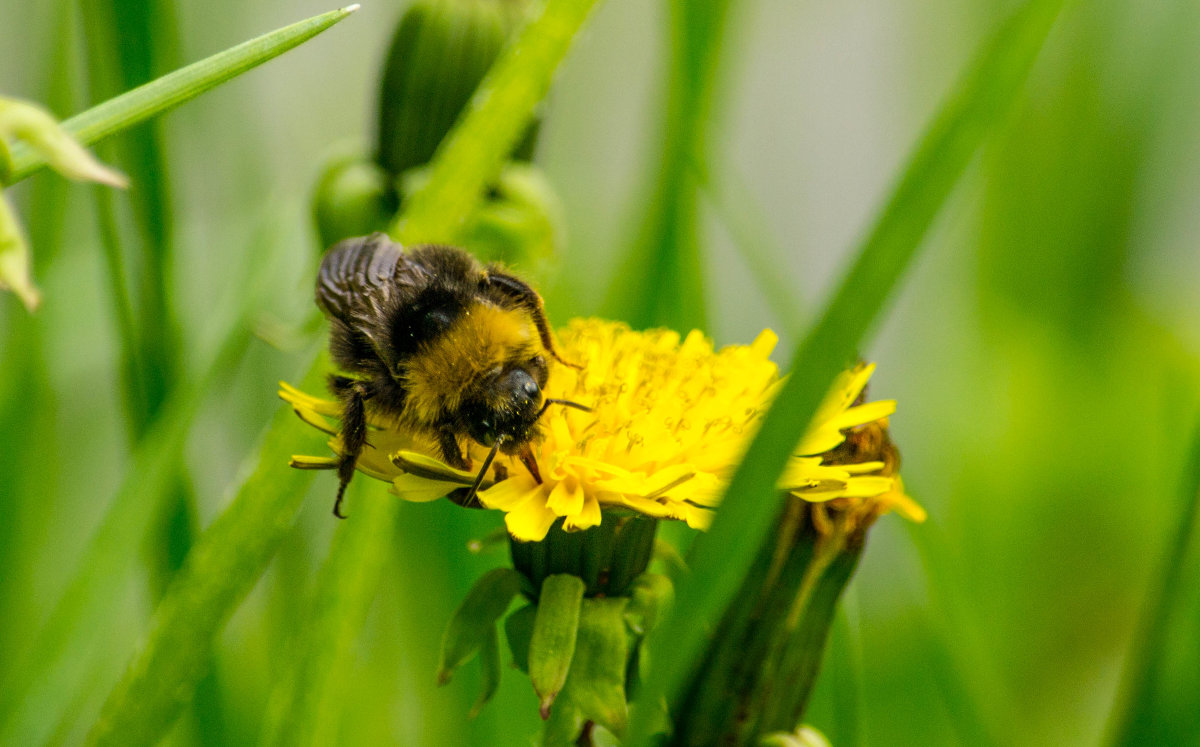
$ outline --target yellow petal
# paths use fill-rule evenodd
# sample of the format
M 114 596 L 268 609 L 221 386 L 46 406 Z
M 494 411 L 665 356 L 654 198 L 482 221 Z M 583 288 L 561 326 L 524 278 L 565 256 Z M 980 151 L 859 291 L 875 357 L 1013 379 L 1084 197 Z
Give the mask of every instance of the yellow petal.
M 559 516 L 572 516 L 581 512 L 584 506 L 584 490 L 574 478 L 561 481 L 553 487 L 546 502 L 547 507 Z
M 312 470 L 323 470 L 336 469 L 339 461 L 337 457 L 323 457 L 299 455 L 293 455 L 289 462 L 289 466 L 299 469 Z
M 534 498 L 526 501 L 515 509 L 508 512 L 505 517 L 505 522 L 510 534 L 516 539 L 522 541 L 539 541 L 544 539 L 551 526 L 557 520 L 558 516 L 546 506 L 545 502 Z
M 407 501 L 419 503 L 434 501 L 447 495 L 455 490 L 464 487 L 456 483 L 432 481 L 409 474 L 402 474 L 392 479 L 392 492 Z
M 564 528 L 573 531 L 586 529 L 600 525 L 602 518 L 600 504 L 595 498 L 590 496 L 585 498 L 581 511 L 564 519 Z
M 485 490 L 481 490 L 477 495 L 482 505 L 488 508 L 506 511 L 510 511 L 532 496 L 540 492 L 541 487 L 533 480 L 531 476 L 518 474 L 510 477 Z

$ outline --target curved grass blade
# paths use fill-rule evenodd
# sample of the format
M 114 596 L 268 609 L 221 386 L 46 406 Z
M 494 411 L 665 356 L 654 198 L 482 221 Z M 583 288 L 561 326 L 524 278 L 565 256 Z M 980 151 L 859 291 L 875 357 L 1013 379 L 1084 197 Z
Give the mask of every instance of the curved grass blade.
M 285 685 L 279 710 L 272 714 L 272 733 L 263 741 L 271 745 L 337 744 L 342 694 L 347 662 L 356 643 L 389 556 L 401 503 L 389 496 L 382 500 L 354 500 L 364 494 L 365 480 L 352 482 L 351 502 L 353 517 L 335 535 L 327 561 L 321 565 L 303 634 L 297 636 L 296 669 Z
M 1184 742 L 1196 735 L 1185 727 L 1170 735 L 1180 724 L 1162 716 L 1162 709 L 1164 672 L 1168 667 L 1168 635 L 1172 618 L 1188 620 L 1179 627 L 1194 629 L 1194 619 L 1179 615 L 1177 611 L 1186 595 L 1187 586 L 1184 582 L 1190 553 L 1195 556 L 1195 540 L 1200 512 L 1200 423 L 1197 423 L 1181 482 L 1182 509 L 1158 577 L 1159 581 L 1148 602 L 1135 638 L 1120 692 L 1125 697 L 1113 707 L 1114 718 L 1109 743 L 1115 745 Z
M 125 677 L 112 692 L 90 738 L 97 743 L 154 742 L 162 736 L 193 692 L 211 654 L 214 637 L 263 571 L 297 515 L 304 496 L 301 488 L 314 473 L 286 468 L 292 450 L 308 436 L 299 420 L 287 408 L 281 408 L 268 430 L 252 473 L 242 482 L 229 508 L 203 533 L 157 609 L 145 648 L 135 656 Z M 465 116 L 436 155 L 429 181 L 407 206 L 403 223 L 393 227 L 393 234 L 407 242 L 420 235 L 446 241 L 462 225 L 483 188 L 529 124 L 571 42 L 597 0 L 549 0 L 528 23 L 483 82 Z M 322 355 L 311 367 L 303 385 L 311 391 L 318 390 L 329 363 Z
M 358 4 L 322 14 L 266 34 L 187 66 L 102 103 L 64 122 L 63 126 L 80 144 L 89 145 L 175 107 L 295 47 L 327 29 L 358 9 Z M 11 152 L 12 169 L 7 184 L 15 183 L 44 167 L 47 162 L 30 148 L 18 144 Z
M 752 192 L 731 166 L 713 170 L 696 162 L 698 187 L 711 208 L 715 217 L 722 225 L 756 284 L 768 308 L 774 315 L 781 331 L 784 335 L 797 339 L 803 334 L 806 321 L 810 314 L 801 301 L 801 292 L 787 276 L 779 271 L 780 264 L 786 261 L 787 256 L 779 240 L 770 235 L 764 211 L 750 197 Z
M 966 75 L 930 125 L 847 274 L 812 331 L 799 345 L 790 363 L 790 375 L 733 478 L 711 530 L 695 540 L 691 558 L 693 574 L 679 585 L 676 610 L 652 636 L 659 642 L 632 734 L 631 744 L 645 743 L 649 737 L 651 704 L 665 696 L 670 703 L 684 681 L 707 633 L 704 623 L 716 621 L 748 567 L 777 509 L 773 501 L 760 498 L 774 495 L 774 482 L 835 374 L 854 359 L 858 347 L 917 250 L 930 225 L 978 148 L 1001 120 L 1017 96 L 1061 8 L 1063 0 L 1030 0 L 985 44 Z

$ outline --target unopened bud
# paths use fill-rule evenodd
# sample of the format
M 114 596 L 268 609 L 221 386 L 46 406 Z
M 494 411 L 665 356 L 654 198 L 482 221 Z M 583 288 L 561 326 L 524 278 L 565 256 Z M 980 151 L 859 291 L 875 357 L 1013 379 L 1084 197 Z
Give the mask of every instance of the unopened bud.
M 404 13 L 396 29 L 384 66 L 379 104 L 378 163 L 395 176 L 429 162 L 442 139 L 452 127 L 519 20 L 528 2 L 509 0 L 416 0 Z
M 318 181 L 314 196 L 313 208 L 315 221 L 322 246 L 327 247 L 343 239 L 366 235 L 386 228 L 398 208 L 398 196 L 387 173 L 375 163 L 355 157 L 335 159 L 328 165 Z

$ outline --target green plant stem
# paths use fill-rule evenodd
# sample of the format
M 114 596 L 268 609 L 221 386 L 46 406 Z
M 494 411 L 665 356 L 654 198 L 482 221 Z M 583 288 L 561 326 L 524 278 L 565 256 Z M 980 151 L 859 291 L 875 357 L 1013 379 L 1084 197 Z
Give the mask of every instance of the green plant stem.
M 106 269 L 109 276 L 109 294 L 113 307 L 120 352 L 120 378 L 125 410 L 132 423 L 144 423 L 138 430 L 144 430 L 145 409 L 144 404 L 148 399 L 143 379 L 144 373 L 140 360 L 139 336 L 135 320 L 132 296 L 125 278 L 124 265 L 121 255 L 115 208 L 111 191 L 106 188 L 94 189 L 97 220 Z
M 717 90 L 716 82 L 731 4 L 730 0 L 675 0 L 670 3 L 670 54 L 661 153 L 653 171 L 654 183 L 650 206 L 640 233 L 623 262 L 620 274 L 623 282 L 607 301 L 607 310 L 638 328 L 662 325 L 681 330 L 706 329 L 707 317 L 699 220 L 697 179 L 693 167 L 697 159 L 707 152 Z
M 431 241 L 454 241 L 479 202 L 487 185 L 499 174 L 504 161 L 525 134 L 531 118 L 507 116 L 512 112 L 531 112 L 548 92 L 555 72 L 579 30 L 598 0 L 547 0 L 539 11 L 500 55 L 480 85 L 459 122 L 439 147 L 431 164 L 429 180 L 409 197 L 400 216 L 390 230 L 392 237 L 404 243 Z
M 930 225 L 974 154 L 1011 107 L 1061 7 L 1063 0 L 1031 0 L 988 41 L 957 88 L 930 125 L 848 272 L 810 334 L 800 343 L 791 360 L 790 374 L 732 480 L 710 532 L 697 538 L 691 553 L 692 576 L 680 584 L 674 613 L 653 634 L 658 654 L 643 691 L 643 703 L 651 703 L 664 696 L 673 701 L 703 644 L 705 624 L 716 619 L 752 563 L 752 551 L 762 543 L 774 514 L 772 504 L 755 499 L 771 493 L 777 477 L 835 375 L 854 359 L 856 350 L 914 256 Z M 641 708 L 633 726 L 631 744 L 642 744 L 649 739 L 651 708 Z
M 779 242 L 769 234 L 766 214 L 748 198 L 752 194 L 743 181 L 735 177 L 731 168 L 721 169 L 719 177 L 698 163 L 695 168 L 701 192 L 713 209 L 715 217 L 721 222 L 753 278 L 766 304 L 777 320 L 783 334 L 797 339 L 803 333 L 805 320 L 810 316 L 801 302 L 801 292 L 784 272 L 779 271 L 788 259 Z
M 77 140 L 86 145 L 97 142 L 175 107 L 273 58 L 313 37 L 342 20 L 357 9 L 357 5 L 319 15 L 263 35 L 164 76 L 100 104 L 64 122 L 63 127 Z M 45 159 L 28 147 L 18 143 L 12 150 L 12 170 L 7 184 L 14 184 L 47 165 Z

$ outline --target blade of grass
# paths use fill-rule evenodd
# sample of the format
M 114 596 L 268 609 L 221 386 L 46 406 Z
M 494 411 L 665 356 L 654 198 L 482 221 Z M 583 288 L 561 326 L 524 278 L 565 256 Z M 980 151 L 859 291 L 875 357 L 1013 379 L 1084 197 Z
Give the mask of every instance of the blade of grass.
M 732 480 L 710 532 L 697 538 L 691 553 L 692 575 L 680 584 L 672 614 L 653 634 L 659 645 L 632 731 L 631 744 L 645 743 L 649 737 L 651 704 L 663 696 L 672 701 L 703 643 L 708 625 L 714 623 L 744 574 L 775 513 L 775 502 L 760 498 L 774 495 L 774 482 L 836 373 L 852 361 L 859 345 L 916 252 L 930 225 L 970 160 L 1013 103 L 1060 10 L 1063 0 L 1031 0 L 1000 28 L 979 53 L 968 72 L 931 123 L 848 272 L 817 323 L 793 354 L 788 378 Z
M 199 539 L 156 612 L 145 648 L 136 655 L 125 677 L 111 693 L 90 737 L 94 743 L 139 743 L 159 740 L 189 698 L 210 656 L 214 637 L 263 571 L 297 515 L 303 499 L 302 482 L 312 478 L 312 472 L 287 469 L 286 464 L 295 446 L 308 440 L 304 425 L 289 411 L 282 407 L 268 430 L 252 473 L 240 484 L 232 504 Z M 597 0 L 550 0 L 533 16 L 482 83 L 466 114 L 436 155 L 426 188 L 413 196 L 401 223 L 392 232 L 406 242 L 420 236 L 445 240 L 461 227 L 480 193 L 531 120 L 573 38 Z M 316 392 L 329 365 L 324 355 L 314 363 L 301 385 Z
M 930 597 L 927 611 L 928 623 L 922 627 L 923 636 L 913 643 L 927 653 L 922 657 L 930 678 L 943 697 L 950 724 L 963 743 L 983 746 L 1001 744 L 1002 725 L 1011 721 L 1019 712 L 1009 701 L 989 654 L 990 650 L 977 622 L 965 607 L 958 592 L 966 582 L 959 578 L 956 558 L 960 557 L 948 543 L 945 533 L 935 520 L 918 526 L 906 526 L 907 532 L 919 555 Z
M 695 167 L 701 192 L 714 211 L 715 216 L 723 225 L 785 335 L 794 339 L 802 335 L 804 322 L 810 315 L 801 304 L 800 293 L 795 284 L 778 268 L 788 259 L 779 242 L 769 233 L 765 213 L 747 197 L 752 193 L 730 167 L 722 168 L 716 177 L 706 168 L 698 164 Z
M 94 190 L 98 229 L 108 277 L 109 292 L 119 341 L 120 377 L 125 411 L 137 435 L 141 435 L 147 425 L 148 415 L 145 404 L 149 398 L 144 380 L 145 372 L 140 360 L 141 354 L 133 301 L 126 279 L 121 253 L 118 223 L 113 198 L 109 189 Z
M 89 109 L 63 123 L 64 128 L 82 144 L 92 144 L 173 108 L 295 47 L 334 25 L 359 8 L 358 4 L 325 13 L 263 35 L 164 76 Z M 45 166 L 45 161 L 31 149 L 21 143 L 12 148 L 12 171 L 8 184 L 16 183 Z
M 137 360 L 125 362 L 138 365 L 139 397 L 130 411 L 132 437 L 137 440 L 165 398 L 171 381 L 175 380 L 180 344 L 178 326 L 174 311 L 167 302 L 171 288 L 167 274 L 174 234 L 170 208 L 170 175 L 163 149 L 160 123 L 151 119 L 128 132 L 119 142 L 109 144 L 120 156 L 107 159 L 119 164 L 137 188 L 126 193 L 140 240 L 125 237 L 120 241 L 117 230 L 105 230 L 106 249 L 120 264 L 123 247 L 130 260 L 124 266 L 141 268 L 135 330 L 122 329 L 122 336 L 133 330 L 135 335 L 122 343 L 127 346 L 137 345 Z M 89 73 L 93 98 L 108 99 L 149 81 L 155 73 L 158 46 L 175 36 L 173 28 L 164 27 L 160 2 L 132 2 L 125 0 L 82 2 Z M 102 224 L 115 229 L 115 198 L 98 200 Z M 110 257 L 110 279 L 115 294 L 123 291 L 124 278 L 112 273 Z M 127 289 L 123 301 L 133 307 Z
M 391 553 L 401 503 L 390 496 L 373 495 L 371 500 L 356 500 L 354 495 L 366 497 L 366 481 L 356 480 L 349 504 L 354 516 L 335 535 L 327 560 L 322 564 L 302 634 L 296 637 L 296 670 L 285 686 L 285 703 L 274 716 L 273 732 L 266 743 L 279 745 L 334 744 L 338 742 L 342 688 L 349 659 L 378 588 L 382 571 Z
M 71 700 L 88 663 L 92 660 L 97 632 L 110 628 L 149 526 L 161 509 L 178 472 L 178 466 L 191 425 L 204 399 L 236 366 L 251 338 L 251 320 L 264 291 L 272 286 L 268 273 L 271 262 L 262 261 L 253 264 L 259 271 L 247 275 L 246 286 L 230 289 L 230 301 L 217 307 L 231 310 L 215 323 L 220 343 L 198 375 L 177 386 L 135 450 L 128 472 L 82 556 L 77 569 L 53 609 L 45 626 L 11 663 L 0 686 L 0 744 L 42 744 L 54 720 Z M 255 242 L 260 254 L 267 244 Z
M 638 236 L 618 272 L 621 279 L 606 303 L 609 314 L 627 320 L 635 329 L 661 325 L 683 330 L 706 327 L 706 303 L 699 220 L 697 182 L 692 166 L 707 150 L 716 93 L 716 82 L 731 2 L 724 0 L 674 0 L 670 4 L 670 68 L 668 76 L 660 160 L 654 166 L 655 181 L 650 206 Z
M 1162 674 L 1167 662 L 1169 623 L 1182 598 L 1186 588 L 1182 582 L 1189 552 L 1193 544 L 1200 512 L 1200 422 L 1197 422 L 1181 481 L 1182 509 L 1166 551 L 1156 587 L 1152 590 L 1134 639 L 1118 701 L 1112 709 L 1115 717 L 1111 726 L 1109 743 L 1115 745 L 1145 744 L 1164 731 L 1162 723 L 1156 723 L 1161 698 Z M 1185 740 L 1195 736 L 1181 730 L 1175 737 Z

